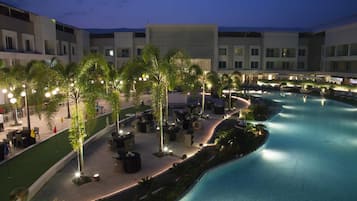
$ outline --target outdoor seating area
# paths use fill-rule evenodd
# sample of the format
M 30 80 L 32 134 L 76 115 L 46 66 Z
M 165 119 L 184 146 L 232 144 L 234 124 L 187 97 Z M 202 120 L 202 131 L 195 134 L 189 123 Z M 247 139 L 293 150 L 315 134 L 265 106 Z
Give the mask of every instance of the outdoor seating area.
M 21 148 L 25 148 L 31 145 L 36 143 L 36 133 L 35 136 L 31 136 L 31 131 L 26 127 L 24 127 L 23 130 L 13 130 L 7 133 L 6 137 L 7 137 L 8 142 L 12 142 L 11 143 L 14 147 Z M 38 132 L 38 127 L 36 130 L 37 134 Z

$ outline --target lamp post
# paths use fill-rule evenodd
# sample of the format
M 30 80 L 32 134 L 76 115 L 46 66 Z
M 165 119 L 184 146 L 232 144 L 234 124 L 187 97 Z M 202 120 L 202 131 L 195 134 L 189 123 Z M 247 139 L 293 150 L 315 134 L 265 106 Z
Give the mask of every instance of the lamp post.
M 29 110 L 28 99 L 27 89 L 25 86 L 25 91 L 21 92 L 20 96 L 21 95 L 23 97 L 24 97 L 25 106 L 26 110 L 27 122 L 28 129 L 31 130 L 30 114 Z
M 10 98 L 10 103 L 13 104 L 16 104 L 17 100 L 18 99 L 14 98 L 14 95 L 10 92 L 8 95 L 9 100 Z M 15 106 L 15 125 L 21 125 L 18 120 L 17 108 L 16 105 Z

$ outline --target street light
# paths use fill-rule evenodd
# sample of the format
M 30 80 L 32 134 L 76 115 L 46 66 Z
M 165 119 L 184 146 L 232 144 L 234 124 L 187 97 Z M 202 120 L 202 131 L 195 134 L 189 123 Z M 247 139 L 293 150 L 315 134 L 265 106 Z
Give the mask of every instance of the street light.
M 26 110 L 27 122 L 28 129 L 31 130 L 30 114 L 29 110 L 28 99 L 26 91 L 23 91 L 22 91 L 20 95 L 23 97 L 24 97 L 25 106 Z M 26 86 L 24 87 L 25 89 L 26 90 Z
M 21 125 L 18 120 L 17 108 L 16 105 L 15 105 L 14 109 L 15 107 L 15 125 Z M 9 98 L 9 95 L 10 94 L 11 94 L 10 97 L 11 95 L 10 102 L 11 104 L 16 104 L 17 101 L 17 99 L 13 97 L 13 94 L 11 93 L 10 92 L 8 95 Z
M 52 95 L 51 94 L 50 92 L 46 92 L 45 95 L 46 98 L 48 98 Z

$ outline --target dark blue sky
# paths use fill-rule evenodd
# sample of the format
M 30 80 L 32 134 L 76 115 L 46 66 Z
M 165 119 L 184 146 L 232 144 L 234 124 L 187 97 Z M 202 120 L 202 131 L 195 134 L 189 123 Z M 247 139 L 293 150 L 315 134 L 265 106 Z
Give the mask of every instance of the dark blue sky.
M 3 1 L 23 9 L 31 11 L 38 14 L 48 16 L 61 22 L 83 28 L 144 28 L 146 24 L 195 24 L 199 23 L 210 24 L 216 24 L 220 26 L 243 27 L 303 28 L 309 29 L 322 24 L 328 24 L 353 15 L 357 16 L 357 0 L 3 0 Z

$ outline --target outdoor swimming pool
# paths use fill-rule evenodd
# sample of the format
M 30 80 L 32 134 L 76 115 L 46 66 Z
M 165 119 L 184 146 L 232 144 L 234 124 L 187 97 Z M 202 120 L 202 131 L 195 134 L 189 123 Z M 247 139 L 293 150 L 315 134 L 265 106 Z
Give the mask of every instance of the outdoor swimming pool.
M 264 147 L 242 159 L 234 161 L 208 172 L 180 201 L 305 201 L 357 201 L 357 109 L 339 102 L 308 96 L 305 103 L 302 95 L 286 93 L 282 94 L 276 93 L 269 93 L 262 96 L 279 102 L 283 105 L 282 112 L 266 123 L 270 136 Z

